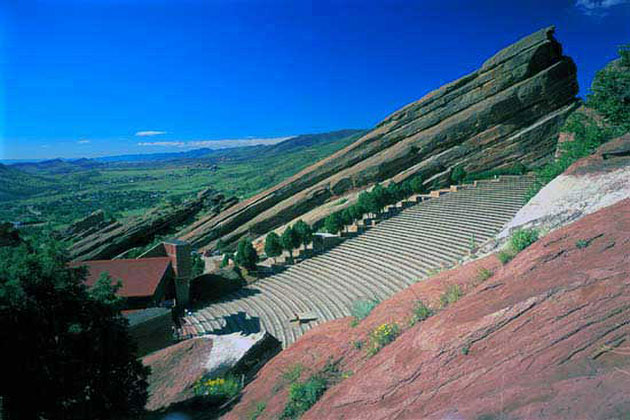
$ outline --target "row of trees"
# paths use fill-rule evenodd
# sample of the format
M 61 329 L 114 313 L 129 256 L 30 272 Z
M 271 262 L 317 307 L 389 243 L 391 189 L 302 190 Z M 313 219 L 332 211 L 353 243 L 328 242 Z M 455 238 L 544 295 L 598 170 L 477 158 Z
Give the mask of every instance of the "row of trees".
M 305 250 L 310 241 L 312 243 L 313 235 L 313 231 L 312 227 L 300 219 L 295 225 L 287 227 L 280 237 L 275 232 L 271 232 L 267 235 L 265 243 L 265 252 L 268 257 L 274 258 L 282 254 L 284 250 L 288 251 L 292 260 L 293 258 L 293 250 L 303 245 Z
M 357 202 L 341 211 L 329 215 L 324 221 L 324 228 L 330 233 L 336 234 L 346 226 L 350 225 L 356 221 L 362 219 L 364 215 L 376 215 L 380 214 L 385 206 L 393 204 L 410 196 L 415 193 L 420 193 L 424 192 L 424 188 L 421 177 L 417 176 L 402 183 L 390 183 L 386 188 L 378 184 L 370 191 L 362 192 L 359 196 Z

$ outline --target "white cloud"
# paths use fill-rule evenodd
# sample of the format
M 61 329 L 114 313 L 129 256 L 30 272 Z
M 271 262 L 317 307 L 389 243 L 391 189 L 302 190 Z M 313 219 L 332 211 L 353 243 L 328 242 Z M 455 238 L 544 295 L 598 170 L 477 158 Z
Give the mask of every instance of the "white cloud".
M 86 144 L 91 143 L 91 141 L 86 139 L 81 140 L 77 141 L 78 144 Z
M 575 4 L 576 8 L 586 15 L 588 16 L 601 17 L 608 15 L 610 8 L 617 6 L 626 4 L 630 4 L 630 0 L 576 0 Z
M 158 131 L 152 130 L 148 130 L 146 131 L 139 131 L 135 133 L 135 136 L 143 137 L 156 136 L 166 134 L 168 133 L 165 131 Z
M 273 145 L 292 138 L 294 136 L 289 136 L 287 137 L 263 138 L 226 139 L 220 140 L 177 141 L 145 142 L 139 142 L 137 146 L 177 147 L 180 148 L 202 148 L 219 149 L 245 146 L 264 145 Z

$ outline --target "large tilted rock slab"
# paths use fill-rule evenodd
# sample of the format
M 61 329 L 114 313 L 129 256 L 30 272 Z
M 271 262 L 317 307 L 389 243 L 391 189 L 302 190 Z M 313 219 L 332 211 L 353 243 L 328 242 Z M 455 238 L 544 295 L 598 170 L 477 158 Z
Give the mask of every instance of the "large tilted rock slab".
M 83 261 L 98 259 L 110 259 L 134 247 L 148 245 L 156 235 L 165 233 L 194 216 L 202 209 L 206 209 L 212 214 L 216 214 L 237 202 L 235 198 L 226 199 L 223 195 L 211 189 L 207 189 L 199 194 L 196 198 L 185 202 L 179 205 L 162 208 L 156 208 L 141 216 L 129 218 L 121 222 L 115 221 L 104 226 L 99 225 L 95 231 L 91 231 L 80 240 L 74 243 L 69 249 L 70 255 L 73 260 Z M 67 240 L 73 236 L 64 236 Z
M 555 135 L 566 118 L 577 106 L 576 94 L 578 90 L 575 65 L 571 59 L 562 55 L 561 45 L 553 38 L 554 27 L 550 27 L 534 33 L 501 51 L 484 63 L 478 70 L 440 88 L 391 115 L 354 143 L 272 188 L 216 216 L 201 220 L 182 233 L 181 238 L 192 242 L 194 246 L 211 248 L 218 238 L 231 243 L 244 235 L 256 237 L 346 192 L 390 178 L 398 181 L 419 173 L 428 185 L 445 185 L 454 167 L 461 165 L 468 173 L 510 166 L 517 162 L 533 167 L 541 165 L 552 155 L 556 142 Z

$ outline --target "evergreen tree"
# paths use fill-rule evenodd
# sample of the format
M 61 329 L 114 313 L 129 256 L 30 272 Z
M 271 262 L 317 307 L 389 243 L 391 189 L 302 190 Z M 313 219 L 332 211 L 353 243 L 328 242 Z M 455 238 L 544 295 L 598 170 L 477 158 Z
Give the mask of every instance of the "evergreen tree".
M 103 275 L 90 290 L 85 284 L 86 268 L 68 268 L 68 259 L 58 243 L 50 242 L 34 245 L 27 243 L 16 247 L 0 247 L 0 339 L 4 348 L 0 364 L 0 393 L 3 397 L 4 414 L 10 419 L 51 418 L 77 419 L 90 418 L 131 418 L 143 411 L 147 398 L 147 382 L 148 370 L 135 357 L 135 345 L 129 336 L 126 319 L 120 314 L 121 299 L 115 295 L 116 287 L 109 276 Z
M 237 248 L 237 252 L 234 258 L 235 262 L 240 266 L 244 267 L 250 271 L 256 269 L 256 264 L 258 261 L 258 255 L 251 242 L 244 238 L 239 241 Z
M 290 255 L 291 260 L 293 260 L 293 249 L 298 248 L 301 242 L 299 236 L 291 226 L 288 226 L 285 230 L 281 236 L 281 242 L 283 249 L 288 251 Z
M 305 249 L 306 250 L 307 245 L 312 242 L 313 233 L 311 228 L 308 224 L 301 220 L 299 220 L 293 227 Z
M 282 254 L 283 247 L 279 236 L 275 232 L 271 232 L 266 236 L 265 243 L 265 252 L 267 257 L 274 258 L 274 263 L 276 257 Z
M 423 181 L 421 177 L 420 176 L 416 176 L 411 180 L 410 185 L 411 188 L 413 193 L 419 194 L 423 192 L 424 190 Z
M 341 230 L 343 226 L 340 215 L 337 212 L 330 215 L 325 219 L 325 223 L 324 224 L 327 231 L 332 234 L 336 234 Z
M 341 211 L 340 215 L 342 224 L 346 227 L 350 225 L 354 222 L 355 218 L 353 216 L 352 207 L 349 207 Z

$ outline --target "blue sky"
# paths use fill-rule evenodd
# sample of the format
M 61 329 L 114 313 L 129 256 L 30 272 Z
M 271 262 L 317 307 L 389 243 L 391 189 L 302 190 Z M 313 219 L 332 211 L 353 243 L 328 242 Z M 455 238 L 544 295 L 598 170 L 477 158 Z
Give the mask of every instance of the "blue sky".
M 630 43 L 630 0 L 504 1 L 301 1 L 247 0 L 5 0 L 0 7 L 0 159 L 71 157 L 182 150 L 218 140 L 239 140 L 228 144 L 242 144 L 242 139 L 264 142 L 291 135 L 347 128 L 369 128 L 391 112 L 447 82 L 472 71 L 497 50 L 538 29 L 555 23 L 557 38 L 577 63 L 582 96 L 586 93 L 594 72 L 615 57 L 618 44 Z

